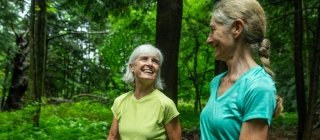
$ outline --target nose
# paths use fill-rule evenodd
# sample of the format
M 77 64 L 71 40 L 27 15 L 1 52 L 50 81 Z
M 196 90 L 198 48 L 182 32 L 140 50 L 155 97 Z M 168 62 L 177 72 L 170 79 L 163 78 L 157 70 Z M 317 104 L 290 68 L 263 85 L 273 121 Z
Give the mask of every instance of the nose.
M 152 59 L 148 59 L 146 63 L 147 66 L 151 66 L 153 64 Z

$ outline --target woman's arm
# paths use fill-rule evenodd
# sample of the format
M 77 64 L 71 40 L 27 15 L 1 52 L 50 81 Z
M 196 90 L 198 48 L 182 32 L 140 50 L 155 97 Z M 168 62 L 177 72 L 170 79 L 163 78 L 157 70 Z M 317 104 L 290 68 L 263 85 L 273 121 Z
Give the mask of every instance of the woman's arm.
M 165 127 L 169 140 L 181 140 L 181 128 L 179 122 L 178 116 L 176 117 L 169 122 L 169 123 L 165 125 Z
M 269 128 L 267 123 L 266 120 L 260 119 L 252 119 L 254 120 L 249 120 L 243 123 L 241 128 L 240 135 L 240 140 L 267 140 L 268 136 L 268 128 Z
M 118 130 L 118 121 L 114 116 L 113 118 L 112 125 L 111 126 L 108 137 L 107 136 L 107 140 L 118 140 L 119 136 L 118 133 L 119 135 Z

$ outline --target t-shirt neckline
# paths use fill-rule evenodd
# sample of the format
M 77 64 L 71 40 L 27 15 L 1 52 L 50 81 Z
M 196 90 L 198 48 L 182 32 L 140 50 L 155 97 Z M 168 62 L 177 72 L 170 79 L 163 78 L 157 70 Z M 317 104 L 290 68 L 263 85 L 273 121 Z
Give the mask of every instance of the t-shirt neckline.
M 250 73 L 255 70 L 261 67 L 258 65 L 256 66 L 255 66 L 251 68 L 240 76 L 231 87 L 228 88 L 222 95 L 218 96 L 218 92 L 221 80 L 227 73 L 227 72 L 222 73 L 221 76 L 220 76 L 218 81 L 219 83 L 216 88 L 216 94 L 215 92 L 216 97 L 216 100 L 222 100 L 226 95 L 227 97 L 231 90 L 238 85 L 240 81 L 242 81 L 241 79 L 243 78 Z

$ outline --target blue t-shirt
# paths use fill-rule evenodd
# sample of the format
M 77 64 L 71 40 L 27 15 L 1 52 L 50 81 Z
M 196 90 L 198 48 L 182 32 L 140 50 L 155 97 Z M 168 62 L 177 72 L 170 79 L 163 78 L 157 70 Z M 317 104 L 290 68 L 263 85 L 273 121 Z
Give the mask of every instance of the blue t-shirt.
M 265 119 L 267 124 L 270 125 L 274 110 L 276 106 L 276 90 L 275 85 L 271 77 L 265 71 L 261 66 L 257 66 L 252 68 L 245 73 L 227 90 L 220 96 L 217 96 L 221 78 L 227 73 L 225 72 L 217 76 L 211 81 L 210 86 L 210 97 L 206 105 L 202 111 L 200 116 L 200 120 L 201 140 L 234 140 L 239 139 L 240 131 L 243 122 L 253 119 Z

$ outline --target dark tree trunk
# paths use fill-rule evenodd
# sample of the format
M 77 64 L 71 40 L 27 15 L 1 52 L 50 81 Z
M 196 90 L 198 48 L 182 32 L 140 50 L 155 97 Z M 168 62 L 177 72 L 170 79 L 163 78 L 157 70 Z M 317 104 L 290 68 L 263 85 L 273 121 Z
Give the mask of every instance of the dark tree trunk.
M 303 68 L 302 52 L 303 42 L 303 26 L 302 21 L 303 23 L 302 12 L 302 4 L 301 0 L 295 0 L 294 3 L 295 10 L 294 19 L 294 53 L 295 75 L 296 91 L 296 95 L 298 114 L 298 126 L 297 139 L 300 140 L 303 138 L 303 134 L 304 126 L 306 118 L 306 100 L 304 83 Z
M 200 44 L 198 39 L 196 35 L 194 36 L 195 40 L 195 46 L 193 54 L 194 52 L 194 58 L 193 62 L 194 60 L 193 70 L 194 72 L 192 76 L 193 85 L 194 85 L 196 93 L 194 105 L 194 112 L 197 113 L 199 109 L 200 112 L 201 110 L 201 105 L 200 90 L 200 86 L 201 86 L 199 82 L 200 78 L 199 80 L 198 72 L 197 67 L 198 69 L 198 64 L 197 62 Z
M 181 26 L 182 20 L 182 0 L 158 0 L 157 9 L 156 33 L 156 46 L 163 52 L 164 58 L 164 62 L 161 71 L 162 76 L 166 84 L 166 89 L 165 87 L 164 93 L 176 103 L 177 103 L 177 89 L 178 59 L 179 46 Z
M 216 60 L 215 61 L 215 65 L 214 74 L 217 75 L 223 72 L 227 71 L 227 66 L 225 62 L 224 61 Z
M 316 110 L 317 102 L 318 94 L 317 96 L 318 91 L 320 67 L 320 38 L 319 40 L 320 34 L 320 7 L 318 7 L 318 19 L 317 30 L 315 36 L 314 35 L 315 41 L 314 39 L 315 44 L 312 52 L 313 52 L 311 61 L 310 76 L 310 86 L 309 90 L 308 109 L 307 116 L 305 126 L 304 128 L 303 139 L 307 140 L 311 139 L 312 135 L 313 126 L 314 122 L 314 117 Z
M 28 44 L 27 35 L 28 32 L 25 33 L 20 35 L 16 34 L 16 45 L 18 46 L 18 50 L 16 54 L 12 63 L 13 63 L 13 70 L 12 75 L 10 88 L 9 89 L 9 93 L 4 106 L 4 110 L 13 110 L 20 109 L 22 106 L 22 100 L 21 100 L 27 90 L 28 82 L 28 77 L 26 72 L 29 66 L 29 63 L 27 59 L 29 52 L 29 48 Z
M 46 54 L 46 43 L 47 31 L 46 27 L 47 23 L 46 18 L 46 0 L 32 0 L 31 5 L 31 13 L 30 32 L 31 36 L 30 41 L 32 52 L 31 59 L 32 71 L 32 85 L 31 90 L 34 96 L 34 101 L 36 102 L 37 108 L 33 117 L 34 125 L 34 126 L 39 127 L 39 122 L 41 110 L 41 96 L 44 95 L 44 80 L 45 76 Z

